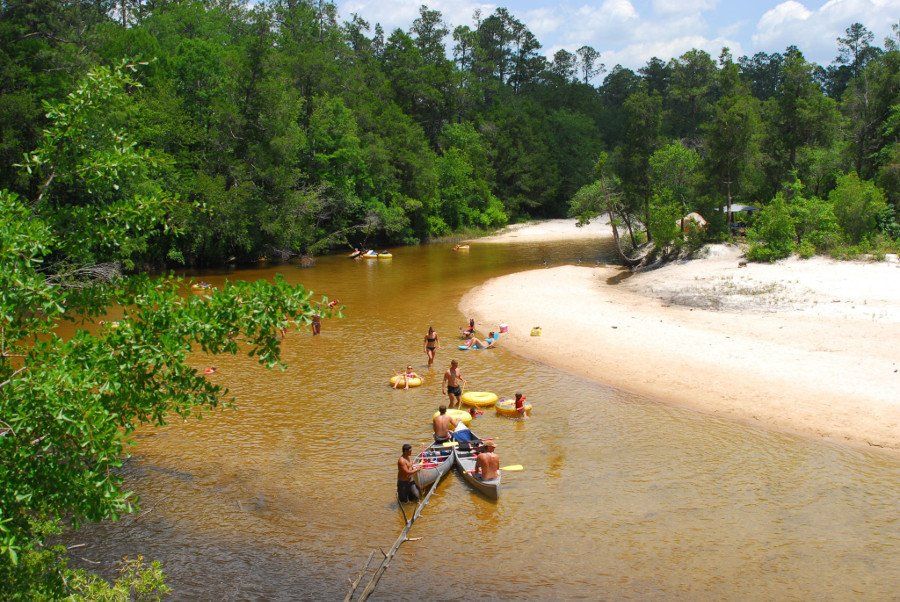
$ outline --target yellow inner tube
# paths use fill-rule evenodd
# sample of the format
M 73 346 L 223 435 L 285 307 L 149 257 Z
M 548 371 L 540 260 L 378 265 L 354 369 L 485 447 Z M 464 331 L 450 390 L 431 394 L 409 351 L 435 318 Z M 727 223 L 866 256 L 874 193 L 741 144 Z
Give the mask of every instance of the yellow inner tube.
M 472 418 L 471 414 L 467 411 L 462 410 L 454 408 L 446 410 L 446 414 L 450 416 L 452 419 L 457 421 L 457 423 L 461 422 L 467 425 L 471 423 Z M 433 415 L 433 418 L 437 417 L 440 413 L 436 411 Z
M 380 259 L 390 259 L 394 256 L 390 253 L 383 253 L 376 256 Z
M 496 413 L 499 415 L 510 417 L 518 417 L 519 415 L 515 408 L 515 399 L 506 399 L 497 403 L 495 407 Z M 531 416 L 532 405 L 526 401 L 524 405 L 525 414 Z
M 423 380 L 419 377 L 409 378 L 408 384 L 410 388 L 421 386 L 423 384 Z M 390 383 L 392 386 L 399 383 L 399 388 L 403 388 L 403 376 L 394 376 L 390 378 Z
M 479 392 L 471 391 L 463 393 L 460 399 L 464 403 L 471 406 L 482 407 L 489 407 L 495 404 L 498 399 L 496 394 L 488 392 Z

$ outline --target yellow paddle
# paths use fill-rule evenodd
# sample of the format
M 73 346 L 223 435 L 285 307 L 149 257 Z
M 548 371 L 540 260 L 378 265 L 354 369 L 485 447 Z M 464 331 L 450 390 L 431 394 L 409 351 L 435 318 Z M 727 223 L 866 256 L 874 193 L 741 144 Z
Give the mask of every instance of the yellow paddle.
M 508 465 L 510 466 L 505 466 L 500 468 L 501 471 L 505 471 L 510 472 L 521 471 L 525 468 L 521 465 Z

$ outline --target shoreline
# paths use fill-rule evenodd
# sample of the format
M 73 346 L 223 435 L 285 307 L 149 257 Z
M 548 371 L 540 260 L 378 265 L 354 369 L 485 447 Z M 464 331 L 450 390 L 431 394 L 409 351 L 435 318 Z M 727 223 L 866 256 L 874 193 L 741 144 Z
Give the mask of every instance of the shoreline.
M 501 339 L 501 345 L 512 352 L 586 378 L 659 401 L 766 428 L 863 447 L 900 451 L 900 265 L 840 262 L 819 258 L 739 267 L 739 249 L 714 244 L 709 257 L 671 264 L 650 272 L 630 274 L 620 268 L 567 266 L 521 272 L 492 279 L 466 293 L 459 302 L 460 311 L 483 324 L 508 323 L 511 331 Z M 542 325 L 542 337 L 530 337 L 531 326 Z
M 491 235 L 466 240 L 465 243 L 478 244 L 497 244 L 551 242 L 569 240 L 585 240 L 606 238 L 612 236 L 612 231 L 607 218 L 603 216 L 591 221 L 588 225 L 578 227 L 576 219 L 552 219 L 533 221 L 510 225 Z

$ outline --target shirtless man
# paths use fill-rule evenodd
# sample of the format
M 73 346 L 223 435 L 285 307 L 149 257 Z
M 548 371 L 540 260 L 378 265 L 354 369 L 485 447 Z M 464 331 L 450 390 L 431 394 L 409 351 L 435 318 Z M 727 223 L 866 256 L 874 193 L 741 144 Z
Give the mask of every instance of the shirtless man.
M 450 416 L 446 414 L 447 407 L 442 404 L 439 408 L 439 414 L 433 420 L 434 439 L 436 443 L 440 443 L 450 441 L 451 437 L 450 433 L 456 428 L 458 422 Z
M 449 408 L 458 408 L 460 405 L 460 399 L 462 392 L 460 382 L 467 384 L 467 381 L 461 375 L 458 367 L 458 363 L 455 359 L 451 361 L 450 367 L 444 374 L 442 382 L 442 393 L 449 395 Z
M 413 480 L 413 475 L 422 468 L 414 468 L 411 460 L 412 446 L 407 443 L 402 446 L 402 454 L 397 463 L 398 468 L 397 485 L 397 491 L 400 502 L 419 501 L 419 493 Z
M 496 479 L 499 475 L 499 457 L 494 453 L 495 443 L 491 440 L 485 440 L 483 444 L 483 451 L 476 456 L 476 465 L 473 474 L 482 480 L 491 480 Z

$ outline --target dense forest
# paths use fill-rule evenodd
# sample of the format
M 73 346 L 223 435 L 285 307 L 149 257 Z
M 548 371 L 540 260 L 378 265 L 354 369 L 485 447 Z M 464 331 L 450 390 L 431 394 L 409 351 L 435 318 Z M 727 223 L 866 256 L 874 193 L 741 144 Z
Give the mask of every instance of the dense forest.
M 601 178 L 615 189 L 619 216 L 630 225 L 664 225 L 692 210 L 712 221 L 712 233 L 724 231 L 714 209 L 730 202 L 785 207 L 760 218 L 777 231 L 781 213 L 813 212 L 816 217 L 790 215 L 782 230 L 793 232 L 793 248 L 806 242 L 821 248 L 897 234 L 895 217 L 900 185 L 898 158 L 898 31 L 880 47 L 863 24 L 852 24 L 837 42 L 835 63 L 825 67 L 807 61 L 797 47 L 735 59 L 725 48 L 717 58 L 695 49 L 669 61 L 654 58 L 636 71 L 617 65 L 606 68 L 599 53 L 589 46 L 544 57 L 538 40 L 519 19 L 503 8 L 450 31 L 440 13 L 423 6 L 409 30 L 387 31 L 356 16 L 341 22 L 334 4 L 311 0 L 274 0 L 270 2 L 139 0 L 4 0 L 0 7 L 0 187 L 31 197 L 47 197 L 56 208 L 78 203 L 83 189 L 22 159 L 38 145 L 53 102 L 59 102 L 92 67 L 128 60 L 140 63 L 127 103 L 107 117 L 108 127 L 126 129 L 134 145 L 144 150 L 167 194 L 179 201 L 167 217 L 180 236 L 152 241 L 142 259 L 147 264 L 180 262 L 196 265 L 316 252 L 346 244 L 413 243 L 469 229 L 489 228 L 527 217 L 561 217 L 570 212 L 570 200 L 587 184 L 571 210 L 583 216 L 599 209 L 590 192 Z M 805 236 L 810 225 L 824 210 L 828 231 Z M 676 185 L 666 181 L 666 169 L 687 170 Z M 657 239 L 671 236 L 657 227 Z

